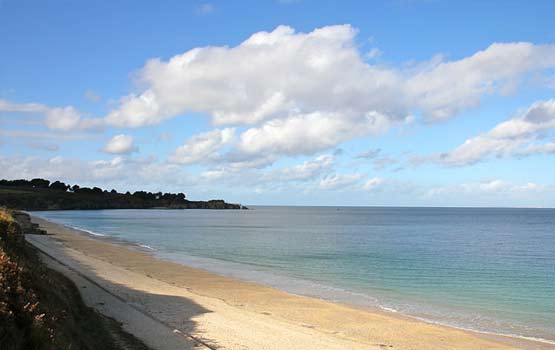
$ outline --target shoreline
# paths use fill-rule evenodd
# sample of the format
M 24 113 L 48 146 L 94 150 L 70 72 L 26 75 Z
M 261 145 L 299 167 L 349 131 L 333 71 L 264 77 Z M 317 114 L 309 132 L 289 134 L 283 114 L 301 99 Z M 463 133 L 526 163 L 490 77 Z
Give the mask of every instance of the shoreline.
M 176 259 L 157 254 L 155 249 L 148 246 L 120 240 L 114 238 L 100 237 L 96 236 L 92 239 L 103 239 L 114 244 L 135 249 L 149 253 L 155 258 L 226 277 L 275 289 L 297 296 L 311 298 L 373 313 L 383 314 L 387 316 L 401 319 L 420 322 L 463 331 L 488 339 L 504 342 L 511 345 L 521 345 L 529 342 L 543 344 L 549 349 L 555 349 L 555 341 L 542 338 L 475 329 L 468 327 L 460 326 L 405 313 L 379 304 L 372 305 L 361 302 L 350 302 L 343 299 L 334 299 L 322 295 L 326 293 L 318 293 L 306 290 L 297 291 L 310 285 L 312 289 L 320 287 L 336 290 L 335 293 L 356 295 L 363 299 L 375 299 L 373 297 L 342 289 L 338 287 L 327 285 L 314 281 L 300 279 L 296 277 L 278 275 L 263 271 L 257 271 L 257 275 L 262 276 L 258 279 L 244 276 L 235 269 L 225 272 L 221 269 L 215 268 L 205 268 L 199 263 L 194 263 L 190 260 L 204 260 L 209 263 L 215 263 L 222 265 L 229 263 L 241 267 L 249 268 L 249 265 L 231 261 L 213 259 L 204 257 L 188 256 L 184 259 Z M 282 284 L 263 281 L 264 276 L 267 279 L 273 277 L 296 283 L 295 287 L 287 287 Z M 80 232 L 80 228 L 70 227 Z
M 49 232 L 49 236 L 67 248 L 115 266 L 141 272 L 156 279 L 183 288 L 196 295 L 218 299 L 237 308 L 258 312 L 262 309 L 269 309 L 273 312 L 261 311 L 262 314 L 278 321 L 319 331 L 347 341 L 361 342 L 367 346 L 378 344 L 378 348 L 391 347 L 406 349 L 418 348 L 439 349 L 451 348 L 456 349 L 555 349 L 554 344 L 537 340 L 464 329 L 432 322 L 396 312 L 392 312 L 376 307 L 364 307 L 338 302 L 327 301 L 321 298 L 300 295 L 252 282 L 219 275 L 201 268 L 188 266 L 155 257 L 149 249 L 133 243 L 94 235 L 84 230 L 69 227 L 32 216 L 33 221 Z M 163 266 L 163 269 L 171 269 L 175 274 L 162 273 L 158 270 L 145 272 L 142 266 L 129 266 L 119 254 L 147 263 Z M 232 292 L 226 294 L 223 286 L 241 290 L 248 290 L 249 293 Z M 306 309 L 318 311 L 313 314 L 304 315 L 298 310 L 299 306 Z M 198 277 L 207 281 L 212 283 L 198 283 Z M 402 338 L 407 336 L 413 336 L 413 342 Z M 323 317 L 331 318 L 323 321 L 318 320 Z M 190 274 L 183 278 L 182 273 Z M 112 251 L 107 254 L 103 250 Z M 347 318 L 342 323 L 341 318 Z M 267 293 L 273 297 L 268 298 Z
M 244 273 L 242 272 L 250 266 L 241 263 L 187 255 L 185 259 L 172 258 L 147 245 L 140 244 L 109 236 L 83 228 L 52 222 L 54 224 L 64 226 L 88 237 L 126 248 L 148 253 L 155 259 L 166 261 L 222 276 L 279 290 L 296 296 L 312 298 L 361 310 L 407 320 L 415 321 L 463 331 L 488 339 L 514 345 L 540 344 L 548 349 L 555 349 L 555 341 L 531 336 L 525 336 L 477 329 L 448 323 L 416 315 L 411 315 L 395 309 L 380 305 L 372 305 L 362 302 L 350 302 L 343 299 L 335 299 L 324 296 L 325 293 L 310 292 L 319 287 L 336 290 L 335 293 L 344 294 L 359 294 L 333 286 L 327 285 L 314 281 L 300 279 L 296 277 L 279 275 L 266 271 L 256 271 L 259 279 L 246 276 L 250 272 Z M 268 282 L 271 277 L 286 280 L 294 283 L 294 287 L 286 286 L 282 283 Z M 212 266 L 207 268 L 203 265 L 215 263 L 219 265 L 232 264 L 238 269 L 225 269 Z M 359 295 L 364 299 L 376 299 L 366 295 Z M 313 288 L 299 291 L 309 285 Z M 48 220 L 40 218 L 40 220 Z

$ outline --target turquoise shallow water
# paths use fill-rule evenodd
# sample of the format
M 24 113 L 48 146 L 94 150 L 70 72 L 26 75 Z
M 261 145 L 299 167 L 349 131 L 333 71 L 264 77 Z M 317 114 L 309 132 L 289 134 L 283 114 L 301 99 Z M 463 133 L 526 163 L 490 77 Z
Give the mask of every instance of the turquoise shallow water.
M 394 208 L 256 207 L 247 211 L 194 210 L 121 210 L 36 212 L 32 214 L 95 234 L 144 246 L 156 256 L 232 276 L 266 284 L 297 293 L 364 306 L 380 307 L 440 323 L 469 329 L 555 341 L 555 209 L 435 208 Z

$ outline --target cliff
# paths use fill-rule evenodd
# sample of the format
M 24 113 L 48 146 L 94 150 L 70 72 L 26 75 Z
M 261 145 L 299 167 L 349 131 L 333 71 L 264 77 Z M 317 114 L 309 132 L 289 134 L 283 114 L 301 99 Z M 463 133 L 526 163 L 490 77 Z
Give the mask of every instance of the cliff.
M 0 349 L 12 350 L 43 349 L 93 350 L 100 349 L 119 350 L 130 349 L 147 350 L 147 347 L 131 335 L 123 331 L 120 325 L 113 320 L 103 316 L 84 304 L 77 288 L 72 282 L 59 273 L 46 267 L 41 261 L 37 252 L 25 241 L 23 233 L 27 233 L 18 221 L 29 222 L 25 214 L 14 217 L 14 212 L 0 208 Z M 24 225 L 31 232 L 36 233 L 36 227 Z

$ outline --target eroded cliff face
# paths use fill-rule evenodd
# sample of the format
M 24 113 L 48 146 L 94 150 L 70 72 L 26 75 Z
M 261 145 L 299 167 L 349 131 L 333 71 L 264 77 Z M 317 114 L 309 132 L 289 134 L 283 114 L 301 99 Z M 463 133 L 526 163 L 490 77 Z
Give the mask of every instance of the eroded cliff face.
M 0 350 L 53 349 L 148 349 L 140 341 L 123 331 L 118 323 L 99 314 L 84 304 L 78 290 L 74 284 L 61 274 L 46 267 L 40 260 L 38 253 L 25 241 L 24 233 L 43 233 L 32 225 L 25 224 L 29 218 L 26 214 L 0 208 Z M 23 226 L 18 222 L 24 222 Z

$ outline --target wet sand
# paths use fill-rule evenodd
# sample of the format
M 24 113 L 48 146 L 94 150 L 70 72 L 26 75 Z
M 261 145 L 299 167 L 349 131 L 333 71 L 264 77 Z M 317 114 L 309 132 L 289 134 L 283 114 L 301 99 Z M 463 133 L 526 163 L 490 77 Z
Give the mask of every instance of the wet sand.
M 488 336 L 432 324 L 383 312 L 371 311 L 288 293 L 272 288 L 218 275 L 213 273 L 157 259 L 145 252 L 91 237 L 72 229 L 33 217 L 34 221 L 50 234 L 46 236 L 28 236 L 28 240 L 56 260 L 58 264 L 98 286 L 125 305 L 160 325 L 161 330 L 147 333 L 141 331 L 142 317 L 132 317 L 119 305 L 122 311 L 118 314 L 106 298 L 99 304 L 94 295 L 87 297 L 90 304 L 124 323 L 124 328 L 155 348 L 166 349 L 210 348 L 233 349 L 389 349 L 485 349 L 555 349 L 552 345 L 498 336 Z M 168 340 L 158 345 L 152 338 L 157 337 Z M 183 342 L 169 340 L 173 336 Z

